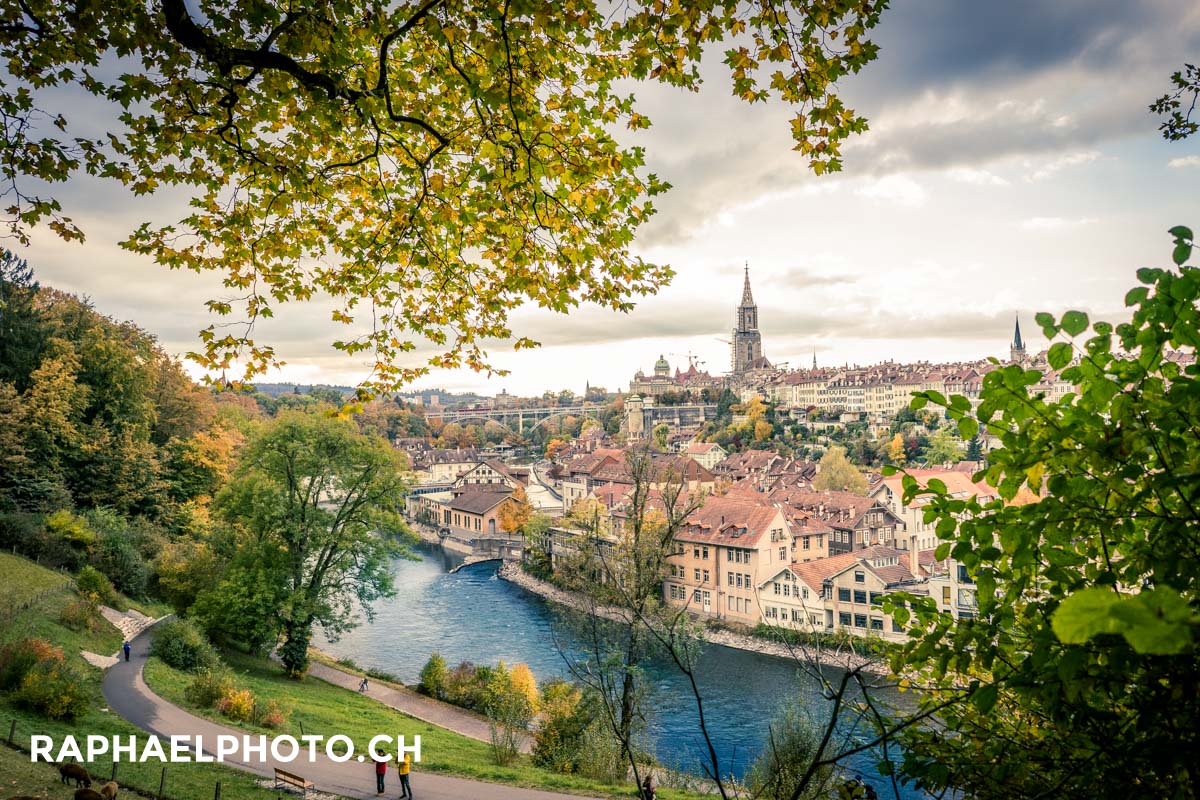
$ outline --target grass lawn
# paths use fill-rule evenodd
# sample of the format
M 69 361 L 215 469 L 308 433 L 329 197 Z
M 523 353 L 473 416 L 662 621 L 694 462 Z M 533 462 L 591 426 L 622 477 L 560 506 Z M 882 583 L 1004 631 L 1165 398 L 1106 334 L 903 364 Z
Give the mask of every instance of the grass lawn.
M 0 587 L 4 587 L 0 594 L 0 613 L 5 613 L 19 606 L 42 593 L 68 585 L 72 580 L 70 575 L 41 567 L 26 559 L 9 553 L 0 553 Z
M 299 682 L 287 678 L 277 663 L 232 652 L 224 654 L 240 687 L 251 689 L 258 697 L 280 701 L 288 711 L 288 723 L 283 730 L 272 731 L 225 719 L 211 709 L 203 710 L 188 706 L 183 693 L 192 676 L 175 670 L 154 658 L 148 661 L 145 672 L 147 684 L 159 695 L 198 714 L 232 727 L 255 732 L 301 734 L 301 724 L 304 733 L 328 736 L 338 733 L 349 735 L 358 751 L 364 750 L 371 737 L 378 734 L 422 736 L 422 761 L 417 771 L 439 772 L 490 781 L 557 791 L 621 797 L 637 796 L 633 785 L 617 786 L 580 777 L 546 771 L 532 765 L 527 755 L 505 768 L 494 764 L 489 745 L 410 717 L 369 698 L 311 677 Z M 698 798 L 704 796 L 661 789 L 660 798 Z
M 48 720 L 31 711 L 16 707 L 6 694 L 0 694 L 0 738 L 7 738 L 11 722 L 16 721 L 15 743 L 28 750 L 31 734 L 48 734 L 58 741 L 66 735 L 145 736 L 143 732 L 107 711 L 101 691 L 101 671 L 87 664 L 78 654 L 80 648 L 99 653 L 114 653 L 121 644 L 121 634 L 103 619 L 95 631 L 73 632 L 58 623 L 58 611 L 76 597 L 73 591 L 67 588 L 10 617 L 0 629 L 0 642 L 37 635 L 62 647 L 69 661 L 86 674 L 93 704 L 87 714 L 71 722 Z M 214 796 L 214 783 L 221 781 L 223 796 L 248 800 L 275 800 L 276 792 L 256 786 L 252 777 L 231 768 L 206 764 L 167 764 L 165 796 L 171 800 L 208 800 Z M 46 794 L 47 787 L 53 787 L 48 796 L 68 797 L 53 766 L 30 763 L 28 754 L 0 746 L 0 796 Z M 0 605 L 14 593 L 27 592 L 26 585 L 50 585 L 51 577 L 61 582 L 62 575 L 22 559 L 2 565 L 12 579 L 0 584 Z M 136 764 L 124 762 L 118 765 L 117 780 L 123 785 L 153 794 L 158 790 L 162 764 Z M 112 760 L 104 756 L 87 766 L 95 778 L 106 780 L 112 775 Z

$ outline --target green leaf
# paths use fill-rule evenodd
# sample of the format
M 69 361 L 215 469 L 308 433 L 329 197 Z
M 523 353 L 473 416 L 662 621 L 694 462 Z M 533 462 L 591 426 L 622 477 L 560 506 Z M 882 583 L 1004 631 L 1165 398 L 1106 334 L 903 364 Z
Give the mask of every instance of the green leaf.
M 1106 588 L 1092 587 L 1077 592 L 1064 600 L 1052 617 L 1052 627 L 1059 640 L 1068 644 L 1081 644 L 1100 634 L 1121 634 L 1134 650 L 1142 654 L 1167 655 L 1180 653 L 1190 645 L 1192 640 L 1191 626 L 1195 616 L 1186 600 L 1172 589 L 1160 587 L 1133 595 L 1122 596 Z
M 964 417 L 958 421 L 958 427 L 961 437 L 965 440 L 973 439 L 977 435 L 979 428 L 979 424 L 974 418 L 968 417 Z
M 1061 369 L 1069 364 L 1073 355 L 1073 347 L 1070 343 L 1064 342 L 1057 342 L 1051 346 L 1047 354 L 1047 360 L 1050 366 L 1056 370 Z
M 1076 336 L 1083 332 L 1087 329 L 1089 321 L 1087 315 L 1083 312 L 1071 310 L 1065 313 L 1062 318 L 1061 325 L 1064 331 L 1071 336 Z
M 1173 251 L 1172 258 L 1175 264 L 1182 266 L 1187 262 L 1191 255 L 1192 249 L 1192 244 L 1185 242 L 1179 242 L 1175 247 Z
M 1192 230 L 1188 227 L 1184 226 L 1174 226 L 1168 230 L 1168 233 L 1172 235 L 1176 240 L 1182 239 L 1193 240 L 1194 238 Z
M 1149 287 L 1135 287 L 1128 292 L 1125 297 L 1125 306 L 1132 306 L 1143 302 L 1149 295 Z
M 995 705 L 998 695 L 997 687 L 993 684 L 990 684 L 979 687 L 972 696 L 972 701 L 978 710 L 982 713 L 988 713 Z

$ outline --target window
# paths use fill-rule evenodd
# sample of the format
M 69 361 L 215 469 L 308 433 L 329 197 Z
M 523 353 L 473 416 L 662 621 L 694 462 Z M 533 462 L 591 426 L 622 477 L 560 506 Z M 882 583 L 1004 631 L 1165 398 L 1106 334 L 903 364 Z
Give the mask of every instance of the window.
M 750 588 L 752 584 L 751 583 L 751 577 L 748 573 L 743 575 L 746 588 Z
M 800 587 L 803 599 L 807 600 L 809 597 L 809 592 L 807 587 Z
M 709 557 L 709 547 L 702 547 L 702 558 L 707 561 Z
M 851 615 L 846 612 L 840 612 L 839 615 L 839 623 L 844 626 L 851 626 Z
M 878 605 L 882 603 L 883 593 L 875 592 L 870 592 L 870 603 L 873 605 Z
M 810 550 L 810 537 L 806 536 L 803 539 L 803 550 Z
M 783 595 L 786 596 L 790 596 L 790 585 L 786 584 L 784 584 L 782 588 L 783 588 Z
M 710 580 L 710 571 L 706 569 L 703 572 L 703 582 L 707 584 Z
M 781 595 L 781 585 L 777 582 L 773 582 L 774 595 Z
M 865 576 L 864 572 L 860 571 L 856 571 L 854 575 L 855 582 L 860 583 L 865 583 Z
M 727 579 L 728 585 L 732 587 L 734 584 L 734 574 L 730 572 L 731 573 L 727 573 Z
M 736 576 L 736 588 L 742 588 L 742 574 L 738 573 Z
M 699 547 L 694 547 L 693 552 L 693 557 L 699 559 L 701 554 L 701 551 Z
M 767 608 L 767 617 L 774 619 L 778 618 L 777 609 L 772 606 Z
M 734 551 L 732 550 L 727 550 L 727 561 L 733 562 L 734 558 Z
M 854 626 L 858 628 L 867 628 L 867 619 L 866 615 L 860 614 L 854 614 Z
M 701 593 L 699 589 L 693 590 L 693 602 L 699 603 L 700 601 Z
M 870 629 L 874 630 L 883 631 L 883 619 L 875 617 L 870 617 Z
M 817 536 L 817 541 L 816 543 L 818 548 L 822 547 L 823 545 L 823 534 L 821 534 Z
M 951 601 L 951 590 L 949 586 L 943 586 L 942 589 L 942 600 L 943 604 L 949 605 Z
M 892 622 L 892 632 L 903 632 L 904 630 L 903 626 L 895 619 L 893 617 Z
M 851 591 L 846 588 L 838 588 L 838 601 L 849 602 L 851 598 Z
M 787 556 L 787 550 L 786 546 L 779 547 L 779 557 L 780 561 L 785 561 Z
M 860 603 L 865 604 L 867 601 L 867 593 L 863 590 L 854 590 L 854 603 Z
M 699 580 L 700 582 L 700 569 L 698 568 L 694 568 L 694 580 L 698 582 Z

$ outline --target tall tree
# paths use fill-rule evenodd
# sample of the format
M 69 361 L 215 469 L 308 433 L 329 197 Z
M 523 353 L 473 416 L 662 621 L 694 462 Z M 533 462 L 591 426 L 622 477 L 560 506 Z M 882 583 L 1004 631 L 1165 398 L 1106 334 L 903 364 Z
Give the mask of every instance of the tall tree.
M 866 479 L 858 468 L 847 459 L 845 448 L 835 445 L 829 448 L 819 461 L 818 471 L 813 483 L 814 489 L 823 490 L 848 491 L 858 494 L 866 494 L 868 486 Z
M 28 388 L 30 377 L 40 361 L 47 333 L 44 320 L 37 302 L 39 286 L 28 263 L 7 249 L 0 249 L 0 382 L 7 382 L 14 385 L 19 392 Z
M 927 517 L 943 540 L 936 557 L 955 559 L 974 583 L 977 610 L 968 620 L 938 612 L 929 598 L 911 598 L 912 639 L 892 661 L 893 670 L 930 689 L 920 697 L 924 706 L 961 698 L 935 728 L 910 728 L 904 735 L 904 772 L 934 790 L 952 786 L 978 798 L 1091 798 L 1131 792 L 1137 796 L 1179 798 L 1196 796 L 1195 756 L 1200 740 L 1200 559 L 1200 381 L 1195 356 L 1200 340 L 1200 268 L 1186 266 L 1194 247 L 1191 229 L 1172 228 L 1174 268 L 1138 270 L 1140 283 L 1125 296 L 1132 320 L 1115 326 L 1077 311 L 1036 317 L 1051 344 L 1047 361 L 1073 389 L 1054 398 L 1035 391 L 1042 374 L 1011 364 L 985 376 L 977 412 L 965 397 L 923 392 L 914 403 L 945 407 L 966 439 L 985 429 L 1002 445 L 989 451 L 985 479 L 1002 498 L 988 504 L 949 496 L 945 486 L 932 481 L 925 491 L 905 477 L 906 497 L 929 493 Z M 886 597 L 883 606 L 903 623 L 910 613 Z
M 399 512 L 404 489 L 404 460 L 386 440 L 357 433 L 353 423 L 319 413 L 285 412 L 262 429 L 245 447 L 241 464 L 219 502 L 222 514 L 258 547 L 266 546 L 281 553 L 287 599 L 275 610 L 284 630 L 280 658 L 291 675 L 299 677 L 307 671 L 309 642 L 315 624 L 333 637 L 354 626 L 356 609 L 371 619 L 371 603 L 394 592 L 388 559 L 403 549 L 390 535 L 408 536 Z
M 173 225 L 142 225 L 122 244 L 166 266 L 215 271 L 246 296 L 238 309 L 250 324 L 274 312 L 274 305 L 327 293 L 343 302 L 333 319 L 357 325 L 337 347 L 375 353 L 374 386 L 390 387 L 440 366 L 488 367 L 485 340 L 514 338 L 508 312 L 526 300 L 563 313 L 584 301 L 623 311 L 671 278 L 670 268 L 645 262 L 629 251 L 633 233 L 655 211 L 652 199 L 668 185 L 644 171 L 643 149 L 618 144 L 613 128 L 642 129 L 651 124 L 625 92 L 629 81 L 656 81 L 694 91 L 705 46 L 724 42 L 734 93 L 749 103 L 777 99 L 796 108 L 790 127 L 798 149 L 817 173 L 841 169 L 841 143 L 867 123 L 837 95 L 837 81 L 875 59 L 878 47 L 867 38 L 887 0 L 631 2 L 616 16 L 594 0 L 335 0 L 317 5 L 248 0 L 116 0 L 100 4 L 65 4 L 51 0 L 1 0 L 0 10 L 0 126 L 7 166 L 3 194 L 10 233 L 25 241 L 40 222 L 67 240 L 84 235 L 53 194 L 34 194 L 82 172 L 119 182 L 137 195 L 177 186 L 191 196 L 191 214 Z M 202 333 L 201 361 L 219 371 L 238 359 L 251 372 L 275 362 L 274 350 L 246 333 L 224 333 L 215 324 Z M 78 90 L 107 102 L 120 123 L 96 135 L 76 115 Z M 422 337 L 439 348 L 424 362 L 398 362 Z M 213 300 L 208 305 L 217 315 L 235 313 L 232 302 Z M 536 344 L 517 335 L 517 348 Z

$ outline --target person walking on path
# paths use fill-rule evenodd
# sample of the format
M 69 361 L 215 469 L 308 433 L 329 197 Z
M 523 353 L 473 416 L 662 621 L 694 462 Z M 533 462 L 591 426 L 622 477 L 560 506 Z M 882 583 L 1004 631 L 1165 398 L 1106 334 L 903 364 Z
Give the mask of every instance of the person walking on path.
M 368 679 L 365 677 L 363 677 L 358 687 L 358 693 L 366 693 L 368 686 Z
M 374 762 L 377 790 L 376 795 L 383 795 L 385 791 L 385 779 L 387 768 L 387 760 L 383 759 L 377 754 L 373 753 L 372 758 Z
M 123 651 L 126 663 L 130 661 L 131 651 L 131 646 L 129 641 L 125 641 L 123 645 Z
M 652 775 L 648 774 L 645 778 L 642 785 L 642 790 L 643 800 L 656 800 L 656 793 L 652 778 Z
M 401 790 L 400 798 L 412 799 L 412 793 L 410 784 L 411 758 L 410 754 L 405 753 L 402 760 L 398 760 L 397 765 L 397 770 L 400 782 Z

